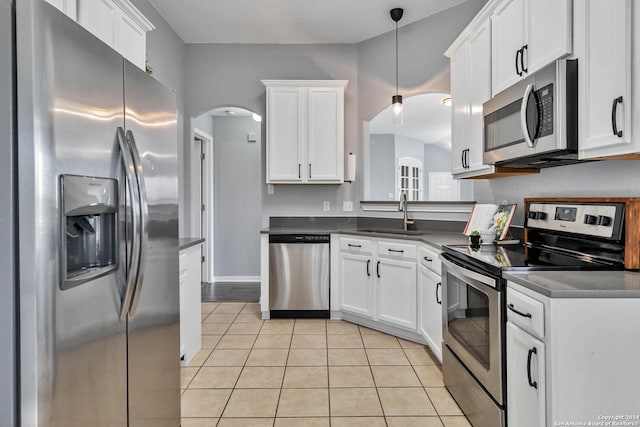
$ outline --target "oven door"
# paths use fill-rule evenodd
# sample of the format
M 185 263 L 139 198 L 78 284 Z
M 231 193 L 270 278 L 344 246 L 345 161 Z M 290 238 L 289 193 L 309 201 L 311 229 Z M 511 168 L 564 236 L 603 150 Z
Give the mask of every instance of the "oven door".
M 499 405 L 503 405 L 503 376 L 504 370 L 503 347 L 503 293 L 496 288 L 499 279 L 476 272 L 442 257 L 443 309 L 443 341 Z

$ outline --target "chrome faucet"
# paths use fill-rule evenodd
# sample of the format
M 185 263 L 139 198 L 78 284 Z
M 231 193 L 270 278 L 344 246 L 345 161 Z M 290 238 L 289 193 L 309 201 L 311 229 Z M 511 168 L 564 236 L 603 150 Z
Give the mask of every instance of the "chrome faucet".
M 400 200 L 398 210 L 403 212 L 403 231 L 407 231 L 409 225 L 413 225 L 415 220 L 408 218 L 407 191 L 403 189 L 400 196 Z

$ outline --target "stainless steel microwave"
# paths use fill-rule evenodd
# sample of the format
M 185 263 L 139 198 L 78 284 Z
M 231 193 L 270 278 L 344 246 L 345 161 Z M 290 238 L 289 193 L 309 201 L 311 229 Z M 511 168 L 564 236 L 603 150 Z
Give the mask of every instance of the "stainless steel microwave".
M 483 104 L 484 126 L 484 152 L 483 159 L 485 164 L 494 164 L 499 166 L 541 168 L 578 163 L 578 73 L 577 60 L 558 60 L 499 94 L 489 101 Z

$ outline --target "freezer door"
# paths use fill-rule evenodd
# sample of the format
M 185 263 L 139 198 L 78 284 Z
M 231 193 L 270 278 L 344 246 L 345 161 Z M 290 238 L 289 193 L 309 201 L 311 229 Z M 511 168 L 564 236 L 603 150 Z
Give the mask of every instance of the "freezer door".
M 121 161 L 115 129 L 124 126 L 123 83 L 123 61 L 119 55 L 45 1 L 17 1 L 18 110 L 19 204 L 19 234 L 21 427 L 127 426 L 126 341 L 126 322 L 119 319 L 124 283 L 126 254 L 122 238 L 123 227 L 117 227 L 119 253 L 113 259 L 116 267 L 107 274 L 69 288 L 62 287 L 65 259 L 61 242 L 68 237 L 63 215 L 62 174 L 114 179 L 119 189 L 123 189 Z M 124 219 L 123 211 L 118 212 L 118 222 Z
M 176 93 L 169 90 L 134 65 L 125 61 L 125 117 L 128 142 L 131 146 L 140 184 L 141 194 L 146 197 L 142 204 L 142 240 L 138 278 L 132 299 L 128 320 L 129 406 L 130 427 L 177 427 L 180 423 L 179 296 L 178 261 L 178 203 Z
M 13 88 L 14 67 L 13 56 L 13 32 L 14 26 L 12 2 L 8 0 L 0 0 L 0 99 L 4 100 L 0 104 L 0 254 L 0 311 L 0 371 L 0 425 L 12 426 L 16 424 L 16 411 L 17 397 L 15 391 L 17 374 L 16 369 L 16 306 L 15 234 L 16 230 L 14 214 L 16 184 L 14 176 L 17 167 L 14 163 L 15 143 L 15 133 L 13 122 L 15 118 Z

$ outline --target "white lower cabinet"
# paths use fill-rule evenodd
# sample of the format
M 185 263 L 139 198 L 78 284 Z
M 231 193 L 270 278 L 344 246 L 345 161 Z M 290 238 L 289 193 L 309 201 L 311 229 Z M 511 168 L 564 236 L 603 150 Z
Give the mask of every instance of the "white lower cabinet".
M 371 318 L 373 317 L 372 300 L 372 281 L 371 270 L 372 256 L 359 254 L 347 253 L 341 253 L 339 259 L 340 282 L 341 282 L 340 292 L 341 310 L 347 311 Z
M 338 267 L 338 285 L 332 289 L 339 293 L 338 305 L 341 312 L 357 315 L 360 319 L 369 320 L 381 324 L 417 333 L 416 272 L 416 245 L 402 241 L 365 239 L 357 237 L 340 236 L 338 240 L 339 244 Z
M 396 259 L 388 259 L 382 258 L 376 262 L 376 285 L 377 293 L 376 316 L 378 320 L 397 326 L 415 330 L 417 325 L 416 318 L 416 261 L 408 261 Z
M 546 423 L 545 396 L 545 344 L 538 340 L 513 323 L 507 322 L 507 400 L 509 404 L 507 415 L 508 419 L 508 425 L 523 427 L 545 427 Z
M 442 294 L 441 277 L 423 265 L 419 265 L 418 270 L 418 313 L 419 331 L 436 357 L 442 362 Z M 440 263 L 438 259 L 435 260 Z
M 183 367 L 187 366 L 192 359 L 201 350 L 201 245 L 195 245 L 180 251 L 179 260 L 179 286 L 180 308 L 180 354 Z
M 507 414 L 509 426 L 609 425 L 638 425 L 640 413 L 640 401 L 637 396 L 640 373 L 638 363 L 640 324 L 636 319 L 640 308 L 640 298 L 619 297 L 551 298 L 531 290 L 512 281 L 507 282 L 507 338 L 506 350 L 507 372 Z M 621 420 L 629 424 L 608 424 L 604 417 L 612 415 L 622 416 Z

